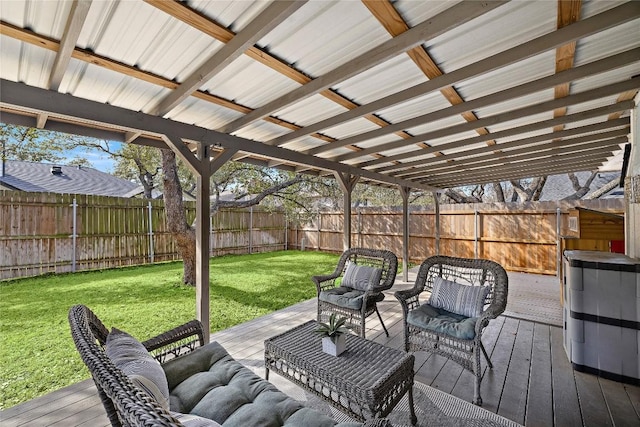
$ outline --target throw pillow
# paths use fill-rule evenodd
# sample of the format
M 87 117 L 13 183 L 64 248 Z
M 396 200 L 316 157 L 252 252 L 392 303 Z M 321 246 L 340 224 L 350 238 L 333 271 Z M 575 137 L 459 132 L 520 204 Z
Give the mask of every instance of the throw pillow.
M 373 287 L 379 285 L 382 273 L 382 269 L 369 266 L 360 266 L 352 262 L 348 262 L 346 270 L 343 277 L 341 285 L 347 287 L 363 291 L 367 291 Z
M 106 339 L 106 353 L 114 365 L 125 373 L 134 384 L 142 389 L 159 403 L 163 407 L 169 411 L 169 391 L 166 376 L 159 362 L 151 356 L 144 346 L 137 340 L 126 332 L 113 328 Z
M 475 286 L 460 284 L 452 281 L 446 280 L 441 277 L 435 277 L 429 304 L 434 307 L 443 309 L 450 312 L 468 317 L 477 317 L 482 313 L 485 299 L 490 289 L 488 286 Z

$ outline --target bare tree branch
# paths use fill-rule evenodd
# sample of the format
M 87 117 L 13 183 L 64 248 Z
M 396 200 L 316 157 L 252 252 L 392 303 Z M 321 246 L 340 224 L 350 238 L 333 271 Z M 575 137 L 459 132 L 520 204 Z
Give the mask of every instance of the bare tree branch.
M 615 178 L 609 182 L 593 192 L 584 197 L 584 199 L 592 200 L 593 199 L 597 199 L 599 198 L 610 191 L 615 188 L 619 185 L 619 178 Z
M 298 176 L 288 181 L 286 181 L 271 187 L 256 195 L 252 199 L 242 200 L 222 201 L 217 198 L 215 203 L 212 204 L 211 211 L 213 213 L 217 212 L 221 208 L 243 208 L 257 205 L 265 198 L 270 195 L 272 195 L 290 186 L 304 181 L 304 177 Z

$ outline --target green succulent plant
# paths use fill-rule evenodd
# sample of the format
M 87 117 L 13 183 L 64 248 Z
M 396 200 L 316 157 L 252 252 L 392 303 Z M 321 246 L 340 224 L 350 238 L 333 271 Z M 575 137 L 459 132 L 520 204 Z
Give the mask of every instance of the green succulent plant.
M 339 336 L 348 332 L 349 328 L 348 326 L 344 326 L 347 320 L 346 317 L 337 318 L 336 313 L 331 313 L 328 323 L 319 322 L 317 329 L 314 331 L 322 336 L 330 337 L 332 340 Z

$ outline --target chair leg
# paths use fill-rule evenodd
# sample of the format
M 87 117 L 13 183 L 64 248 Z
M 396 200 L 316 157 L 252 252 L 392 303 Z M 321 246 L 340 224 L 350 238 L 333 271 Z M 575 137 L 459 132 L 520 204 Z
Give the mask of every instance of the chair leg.
M 388 331 L 385 326 L 381 316 L 378 310 L 377 306 L 376 304 L 375 310 L 379 319 L 380 322 L 384 330 L 387 337 L 389 337 L 389 335 Z
M 473 372 L 475 377 L 474 382 L 474 397 L 472 403 L 478 406 L 482 406 L 482 399 L 480 393 L 481 384 L 482 376 L 482 371 L 480 361 L 480 354 L 477 344 L 474 350 Z M 484 352 L 484 349 L 480 343 L 480 346 Z
M 492 363 L 481 341 L 480 341 L 479 345 L 490 369 L 494 368 L 493 367 Z

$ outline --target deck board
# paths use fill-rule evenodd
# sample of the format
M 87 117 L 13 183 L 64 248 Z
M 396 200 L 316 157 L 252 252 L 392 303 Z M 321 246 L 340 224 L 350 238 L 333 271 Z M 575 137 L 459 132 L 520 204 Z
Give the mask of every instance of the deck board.
M 553 395 L 551 371 L 552 366 L 551 359 L 550 327 L 536 322 L 534 326 L 533 346 L 531 360 L 529 387 L 526 409 L 526 417 L 525 424 L 531 426 L 545 426 L 553 424 L 553 412 L 548 409 L 553 407 Z
M 562 340 L 562 329 L 554 325 L 554 318 L 560 310 L 557 278 L 541 276 L 510 273 L 509 312 L 491 322 L 483 336 L 483 341 L 495 367 L 489 370 L 483 359 L 482 395 L 485 408 L 530 427 L 545 426 L 575 426 L 596 427 L 601 425 L 640 426 L 640 387 L 610 381 L 588 374 L 573 371 L 564 351 Z M 109 426 L 108 421 L 91 380 L 87 380 L 0 412 L 1 426 Z M 255 370 L 260 375 L 264 375 L 263 360 L 263 340 L 316 317 L 316 301 L 313 299 L 211 335 L 211 339 L 221 343 L 234 358 Z M 439 388 L 465 400 L 471 400 L 473 396 L 473 375 L 443 357 L 422 352 L 416 352 L 416 380 Z M 391 336 L 386 336 L 375 315 L 367 320 L 366 338 L 389 346 L 402 349 L 404 340 L 401 308 L 393 296 L 393 291 L 411 286 L 398 282 L 380 305 L 380 311 Z M 528 296 L 527 289 L 532 289 L 533 300 L 551 292 L 554 295 L 543 298 L 549 300 L 555 298 L 557 307 L 529 308 L 531 304 L 519 300 Z

